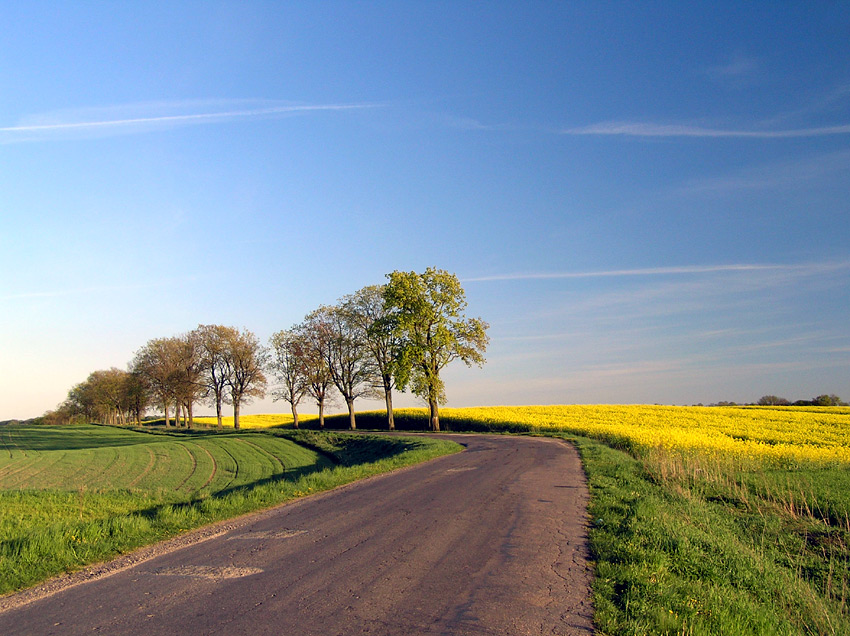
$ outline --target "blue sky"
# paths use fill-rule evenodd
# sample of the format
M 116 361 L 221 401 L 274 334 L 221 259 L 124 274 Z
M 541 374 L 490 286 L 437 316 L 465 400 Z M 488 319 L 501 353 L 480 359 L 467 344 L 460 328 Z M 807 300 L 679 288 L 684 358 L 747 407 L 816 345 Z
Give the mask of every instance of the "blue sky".
M 262 339 L 301 320 L 306 313 L 399 270 L 448 269 L 465 281 L 470 313 L 490 322 L 491 342 L 484 369 L 448 368 L 448 406 L 549 403 L 684 403 L 755 400 L 767 393 L 798 399 L 829 392 L 850 398 L 850 335 L 847 328 L 850 272 L 850 6 L 846 3 L 515 3 L 417 2 L 192 3 L 6 2 L 0 6 L 0 218 L 0 419 L 34 417 L 53 407 L 94 369 L 124 366 L 148 339 L 179 334 L 205 322 L 250 328 Z M 265 400 L 248 412 L 284 411 L 284 405 Z

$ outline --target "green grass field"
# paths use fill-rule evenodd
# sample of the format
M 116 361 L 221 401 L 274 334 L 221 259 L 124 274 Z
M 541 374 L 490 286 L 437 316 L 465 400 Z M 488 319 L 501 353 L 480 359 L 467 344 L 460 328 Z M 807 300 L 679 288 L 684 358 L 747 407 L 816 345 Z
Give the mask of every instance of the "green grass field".
M 151 435 L 147 433 L 96 426 L 75 426 L 58 428 L 6 427 L 0 430 L 0 490 L 98 490 L 107 485 L 110 490 L 155 491 L 166 497 L 168 493 L 178 499 L 188 494 L 213 493 L 291 472 L 323 467 L 324 458 L 288 440 L 250 432 L 213 435 Z
M 393 439 L 277 430 L 245 432 L 221 431 L 140 431 L 92 425 L 63 427 L 29 426 L 0 426 L 0 594 L 17 590 L 64 571 L 70 571 L 199 526 L 269 506 L 381 472 L 460 450 L 457 444 L 427 440 Z

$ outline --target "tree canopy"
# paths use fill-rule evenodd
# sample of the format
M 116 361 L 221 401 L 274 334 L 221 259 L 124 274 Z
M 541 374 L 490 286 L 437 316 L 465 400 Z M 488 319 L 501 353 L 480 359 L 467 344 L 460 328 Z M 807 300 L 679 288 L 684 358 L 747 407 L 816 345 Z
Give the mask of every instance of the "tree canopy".
M 485 364 L 484 354 L 489 341 L 487 334 L 488 324 L 480 318 L 467 318 L 463 313 L 467 306 L 464 290 L 456 276 L 444 270 L 429 268 L 423 273 L 394 271 L 387 276 L 388 280 L 383 293 L 395 334 L 399 339 L 397 363 L 394 369 L 397 385 L 403 389 L 410 386 L 412 392 L 426 400 L 430 411 L 430 429 L 439 431 L 439 404 L 445 402 L 445 387 L 439 372 L 453 360 L 461 360 L 468 366 Z

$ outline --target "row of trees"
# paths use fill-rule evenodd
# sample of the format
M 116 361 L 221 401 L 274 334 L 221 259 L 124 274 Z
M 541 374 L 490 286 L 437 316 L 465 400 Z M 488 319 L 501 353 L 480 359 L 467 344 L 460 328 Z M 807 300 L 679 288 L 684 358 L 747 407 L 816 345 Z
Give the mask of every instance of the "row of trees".
M 775 405 L 784 406 L 844 406 L 848 405 L 835 394 L 823 394 L 808 400 L 797 400 L 792 402 L 784 398 L 773 395 L 762 396 L 757 403 L 758 405 L 767 406 Z
M 187 334 L 151 340 L 137 352 L 127 371 L 112 369 L 92 373 L 86 381 L 72 388 L 66 401 L 54 412 L 44 417 L 79 417 L 111 423 L 139 422 L 147 406 L 161 407 L 168 425 L 172 405 L 176 424 L 182 412 L 185 426 L 193 426 L 193 406 L 200 401 L 215 406 L 219 427 L 225 402 L 233 407 L 235 428 L 239 428 L 240 406 L 267 393 L 269 374 L 277 381 L 272 387 L 273 399 L 287 401 L 298 428 L 298 405 L 308 396 L 319 408 L 319 426 L 324 427 L 324 409 L 339 395 L 348 407 L 350 428 L 356 428 L 354 404 L 359 397 L 383 398 L 386 404 L 388 428 L 394 429 L 392 398 L 394 390 L 409 390 L 429 405 L 431 430 L 439 430 L 439 405 L 445 401 L 445 387 L 439 373 L 450 361 L 461 360 L 468 365 L 482 365 L 488 340 L 486 323 L 479 318 L 465 318 L 466 294 L 455 275 L 431 267 L 423 273 L 397 271 L 387 275 L 387 284 L 368 286 L 330 306 L 322 306 L 308 314 L 302 322 L 272 335 L 266 348 L 252 332 L 219 325 L 202 325 Z
M 258 339 L 250 331 L 217 325 L 200 325 L 196 330 L 176 337 L 152 339 L 137 352 L 126 371 L 114 368 L 92 372 L 87 379 L 70 390 L 67 398 L 56 410 L 45 415 L 47 422 L 72 420 L 95 421 L 111 424 L 141 423 L 144 412 L 152 406 L 161 407 L 166 424 L 170 423 L 171 409 L 173 405 L 175 425 L 182 411 L 185 426 L 193 426 L 193 405 L 202 401 L 214 405 L 221 425 L 222 403 L 232 404 L 237 418 L 241 404 L 252 397 L 265 395 L 265 382 L 263 349 Z
M 710 406 L 748 406 L 752 405 L 767 406 L 847 406 L 847 403 L 835 394 L 822 394 L 809 400 L 801 399 L 792 402 L 785 398 L 770 394 L 762 396 L 756 403 L 738 403 L 730 401 L 721 401 L 707 405 Z M 701 403 L 696 406 L 702 406 Z

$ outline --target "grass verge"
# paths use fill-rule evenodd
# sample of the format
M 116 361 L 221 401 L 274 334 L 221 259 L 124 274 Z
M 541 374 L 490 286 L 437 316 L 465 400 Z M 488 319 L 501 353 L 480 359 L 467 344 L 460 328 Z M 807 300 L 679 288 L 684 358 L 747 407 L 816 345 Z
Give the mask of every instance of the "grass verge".
M 0 491 L 0 506 L 4 519 L 4 531 L 0 541 L 0 594 L 9 593 L 37 583 L 58 573 L 71 571 L 207 524 L 277 505 L 293 499 L 461 450 L 459 445 L 441 440 L 367 437 L 357 435 L 333 434 L 313 442 L 330 461 L 318 462 L 319 470 L 303 470 L 297 475 L 277 475 L 214 493 L 200 491 L 175 502 L 173 493 L 127 489 L 116 491 L 107 489 L 70 491 L 57 489 Z M 27 517 L 26 510 L 50 510 L 49 522 L 41 515 Z M 267 433 L 297 438 L 298 432 L 271 431 Z
M 699 466 L 699 457 L 689 466 L 659 454 L 640 458 L 586 437 L 559 435 L 578 446 L 588 475 L 591 497 L 589 512 L 591 552 L 597 566 L 594 587 L 595 619 L 599 635 L 754 635 L 849 634 L 848 597 L 850 528 L 843 513 L 850 493 L 850 479 L 845 468 L 825 468 L 807 471 L 770 470 L 728 473 Z

